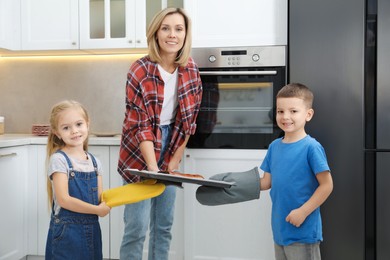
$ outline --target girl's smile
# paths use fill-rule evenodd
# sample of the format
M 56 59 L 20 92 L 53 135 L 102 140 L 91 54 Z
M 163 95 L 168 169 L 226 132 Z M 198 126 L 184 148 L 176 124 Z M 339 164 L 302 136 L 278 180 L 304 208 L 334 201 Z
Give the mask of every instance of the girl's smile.
M 80 110 L 76 108 L 69 108 L 61 113 L 59 117 L 57 130 L 56 135 L 65 142 L 66 145 L 71 146 L 79 146 L 83 147 L 84 142 L 88 136 L 89 125 L 84 118 Z

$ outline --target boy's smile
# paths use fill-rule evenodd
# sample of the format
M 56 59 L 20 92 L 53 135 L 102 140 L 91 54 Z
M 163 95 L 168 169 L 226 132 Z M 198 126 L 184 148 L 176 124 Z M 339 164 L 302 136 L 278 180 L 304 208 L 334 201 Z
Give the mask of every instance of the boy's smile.
M 276 102 L 277 109 L 276 120 L 278 125 L 285 133 L 285 142 L 293 142 L 298 140 L 306 136 L 305 127 L 306 122 L 310 121 L 314 113 L 313 109 L 309 108 L 306 104 L 303 99 L 292 97 L 288 98 L 278 98 Z

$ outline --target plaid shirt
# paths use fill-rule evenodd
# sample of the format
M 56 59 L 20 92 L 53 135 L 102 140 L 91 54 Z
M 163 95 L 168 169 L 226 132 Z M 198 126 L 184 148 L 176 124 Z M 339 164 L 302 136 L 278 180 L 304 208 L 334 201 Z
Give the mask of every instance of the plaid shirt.
M 157 63 L 151 61 L 147 55 L 132 64 L 127 75 L 126 94 L 126 109 L 123 125 L 118 166 L 118 172 L 128 183 L 139 181 L 139 177 L 130 174 L 124 171 L 127 168 L 143 170 L 147 168 L 146 163 L 141 153 L 139 145 L 142 141 L 153 141 L 157 162 L 160 156 L 161 146 L 160 116 L 162 108 L 164 95 L 164 83 L 158 69 Z M 179 147 L 183 144 L 186 135 L 194 135 L 196 127 L 196 120 L 199 110 L 202 97 L 202 85 L 197 65 L 190 59 L 186 67 L 178 67 L 178 107 L 169 147 L 164 157 L 164 162 L 160 170 L 166 170 L 171 157 Z

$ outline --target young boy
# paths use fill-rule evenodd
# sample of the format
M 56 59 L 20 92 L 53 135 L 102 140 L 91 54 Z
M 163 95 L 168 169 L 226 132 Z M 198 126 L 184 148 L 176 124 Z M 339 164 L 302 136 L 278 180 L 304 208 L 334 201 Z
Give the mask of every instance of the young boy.
M 259 198 L 260 189 L 265 190 L 270 189 L 272 204 L 272 227 L 275 245 L 275 260 L 321 260 L 319 244 L 322 240 L 322 226 L 319 208 L 329 196 L 333 189 L 333 183 L 325 153 L 321 144 L 305 132 L 305 124 L 311 120 L 314 114 L 312 106 L 313 100 L 313 94 L 305 85 L 298 83 L 293 83 L 285 86 L 279 91 L 276 97 L 276 120 L 278 125 L 284 132 L 284 136 L 273 141 L 270 145 L 265 158 L 260 168 L 265 172 L 261 179 L 257 168 L 244 172 L 234 172 L 215 174 L 211 179 L 236 183 L 230 188 L 224 189 L 201 186 L 197 189 L 196 198 L 202 204 L 211 206 L 241 202 Z
M 265 172 L 261 181 L 261 190 L 271 189 L 270 193 L 272 201 L 272 227 L 275 245 L 275 260 L 314 260 L 321 259 L 319 245 L 322 240 L 322 228 L 320 210 L 320 206 L 328 197 L 332 191 L 333 187 L 332 179 L 324 150 L 320 143 L 305 132 L 305 124 L 311 120 L 314 114 L 312 107 L 313 99 L 313 94 L 304 84 L 294 83 L 285 86 L 278 93 L 276 97 L 276 118 L 277 124 L 284 132 L 284 137 L 274 140 L 269 147 L 267 154 L 260 168 Z

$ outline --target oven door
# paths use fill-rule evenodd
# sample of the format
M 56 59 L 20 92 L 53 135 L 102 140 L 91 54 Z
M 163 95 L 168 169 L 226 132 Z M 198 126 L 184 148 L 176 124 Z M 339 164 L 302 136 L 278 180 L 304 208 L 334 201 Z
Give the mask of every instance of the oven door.
M 280 136 L 280 131 L 276 125 L 275 120 L 275 96 L 278 90 L 286 84 L 285 79 L 285 67 L 273 67 L 269 68 L 244 68 L 214 69 L 200 70 L 203 88 L 203 93 L 202 102 L 197 121 L 197 129 L 195 135 L 191 137 L 187 146 L 190 148 L 221 148 L 244 149 L 267 149 L 271 141 Z

